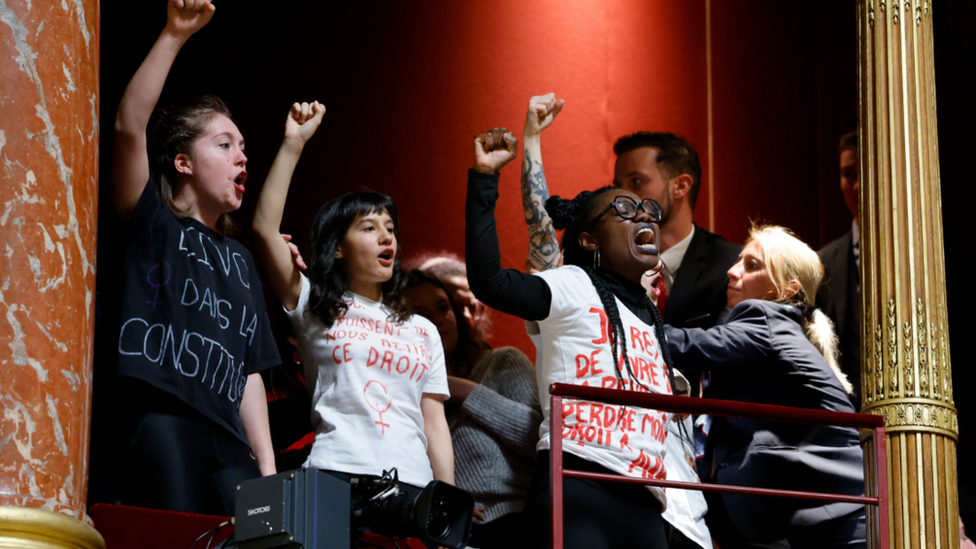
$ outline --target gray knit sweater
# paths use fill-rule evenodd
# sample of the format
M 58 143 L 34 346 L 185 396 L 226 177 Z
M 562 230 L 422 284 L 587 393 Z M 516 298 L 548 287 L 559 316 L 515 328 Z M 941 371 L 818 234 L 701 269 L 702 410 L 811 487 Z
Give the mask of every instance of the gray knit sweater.
M 450 428 L 455 458 L 455 479 L 458 486 L 472 493 L 476 501 L 486 507 L 486 522 L 504 515 L 522 510 L 528 486 L 531 478 L 542 416 L 539 404 L 534 367 L 525 354 L 511 346 L 492 350 L 476 363 L 469 379 L 478 384 L 461 406 L 448 410 L 447 417 Z

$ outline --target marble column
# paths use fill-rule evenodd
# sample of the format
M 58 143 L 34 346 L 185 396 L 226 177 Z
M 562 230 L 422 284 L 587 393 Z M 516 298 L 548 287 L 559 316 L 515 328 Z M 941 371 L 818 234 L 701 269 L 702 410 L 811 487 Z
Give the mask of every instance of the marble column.
M 885 416 L 888 430 L 888 489 L 892 499 L 889 515 L 891 548 L 959 547 L 956 466 L 957 417 L 953 397 L 947 323 L 933 54 L 932 1 L 858 0 L 859 70 L 859 118 L 861 181 L 862 349 L 863 411 Z M 868 513 L 869 531 L 877 528 L 877 511 Z
M 87 483 L 94 306 L 98 155 L 99 11 L 98 0 L 0 0 L 0 213 L 0 406 L 0 547 L 105 547 L 84 511 Z

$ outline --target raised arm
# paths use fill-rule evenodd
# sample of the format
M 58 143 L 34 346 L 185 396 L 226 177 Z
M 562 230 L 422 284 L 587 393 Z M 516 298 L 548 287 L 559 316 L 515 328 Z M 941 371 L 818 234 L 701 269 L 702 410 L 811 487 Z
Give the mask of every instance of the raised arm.
M 128 85 L 120 102 L 115 121 L 112 166 L 112 204 L 116 216 L 125 219 L 132 213 L 148 181 L 150 171 L 147 147 L 147 126 L 173 62 L 183 45 L 189 37 L 209 22 L 216 10 L 210 0 L 169 0 L 167 9 L 168 15 L 166 26 Z
M 549 194 L 541 157 L 541 132 L 550 125 L 565 104 L 563 99 L 556 99 L 555 94 L 551 93 L 541 96 L 535 96 L 530 99 L 523 136 L 523 156 L 521 178 L 521 185 L 523 205 L 529 236 L 529 245 L 526 269 L 543 270 L 558 267 L 560 254 L 558 243 L 551 219 L 546 212 L 544 207 Z
M 288 310 L 295 310 L 301 290 L 301 272 L 295 262 L 287 241 L 281 237 L 279 230 L 292 175 L 305 145 L 319 126 L 326 111 L 325 107 L 317 102 L 293 104 L 286 119 L 284 139 L 260 193 L 253 221 L 257 251 L 264 267 L 269 284 L 277 297 Z
M 505 129 L 497 128 L 474 137 L 474 166 L 469 172 L 466 208 L 466 261 L 469 283 L 476 297 L 490 307 L 529 320 L 541 320 L 548 316 L 551 303 L 551 292 L 548 285 L 541 278 L 510 269 L 502 270 L 494 212 L 498 194 L 498 171 L 516 156 L 517 138 Z

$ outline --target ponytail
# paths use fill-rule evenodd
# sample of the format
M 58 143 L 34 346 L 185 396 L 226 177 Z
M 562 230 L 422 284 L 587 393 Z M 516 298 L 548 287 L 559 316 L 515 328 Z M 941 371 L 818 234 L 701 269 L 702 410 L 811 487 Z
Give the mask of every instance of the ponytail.
M 806 317 L 804 328 L 807 336 L 810 341 L 821 353 L 847 394 L 853 394 L 853 387 L 846 375 L 840 370 L 838 359 L 838 339 L 834 331 L 832 321 L 818 308 L 814 308 Z
M 789 229 L 773 225 L 752 225 L 747 243 L 757 241 L 760 245 L 771 281 L 780 297 L 777 302 L 795 306 L 802 311 L 805 320 L 804 327 L 807 338 L 822 354 L 845 391 L 850 395 L 853 391 L 853 387 L 838 365 L 838 340 L 831 320 L 815 306 L 815 296 L 824 276 L 824 268 L 818 255 Z M 794 291 L 788 295 L 787 289 L 792 287 Z

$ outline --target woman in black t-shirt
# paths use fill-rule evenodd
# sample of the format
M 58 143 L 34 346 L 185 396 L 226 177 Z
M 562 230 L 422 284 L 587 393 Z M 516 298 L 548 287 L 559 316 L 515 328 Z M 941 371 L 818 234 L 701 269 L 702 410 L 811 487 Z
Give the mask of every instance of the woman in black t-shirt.
M 115 427 L 96 423 L 94 430 L 115 431 L 121 438 L 114 454 L 121 463 L 114 481 L 122 504 L 221 515 L 233 515 L 234 487 L 241 480 L 276 473 L 261 370 L 280 364 L 266 312 L 260 283 L 248 250 L 226 235 L 232 224 L 227 214 L 240 208 L 247 176 L 244 141 L 224 102 L 211 95 L 152 114 L 172 63 L 185 41 L 209 22 L 216 9 L 209 0 L 170 0 L 165 28 L 126 89 L 117 111 L 113 151 L 111 201 L 124 243 L 116 380 L 109 390 L 114 414 Z M 155 120 L 147 137 L 151 114 Z

